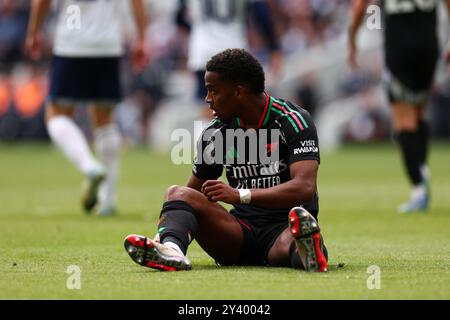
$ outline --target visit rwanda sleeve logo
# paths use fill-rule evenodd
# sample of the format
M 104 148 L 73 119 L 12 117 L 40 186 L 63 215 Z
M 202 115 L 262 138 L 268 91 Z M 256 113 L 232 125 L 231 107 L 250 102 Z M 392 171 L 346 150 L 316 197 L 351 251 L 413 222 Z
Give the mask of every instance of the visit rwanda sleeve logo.
M 319 151 L 318 146 L 316 146 L 316 142 L 313 140 L 306 140 L 301 142 L 301 147 L 293 150 L 294 155 L 296 155 L 306 153 L 318 153 Z

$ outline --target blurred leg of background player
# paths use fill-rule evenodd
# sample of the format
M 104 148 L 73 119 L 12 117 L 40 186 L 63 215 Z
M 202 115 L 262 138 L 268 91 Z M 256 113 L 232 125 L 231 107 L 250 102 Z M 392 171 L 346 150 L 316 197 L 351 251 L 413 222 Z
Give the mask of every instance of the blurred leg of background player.
M 47 105 L 46 114 L 46 122 L 49 135 L 51 139 L 55 144 L 80 172 L 86 176 L 87 180 L 86 189 L 83 193 L 82 200 L 82 205 L 87 212 L 91 212 L 97 201 L 97 192 L 99 185 L 105 176 L 105 170 L 102 164 L 95 158 L 90 149 L 86 138 L 83 133 L 73 120 L 74 109 L 74 105 L 64 105 L 60 103 L 51 102 Z
M 414 105 L 406 103 L 396 102 L 392 104 L 392 111 L 394 127 L 401 151 L 404 164 L 409 178 L 412 185 L 410 200 L 400 206 L 399 212 L 404 213 L 414 211 L 426 211 L 429 204 L 429 175 L 426 163 L 427 159 L 429 137 L 427 123 L 425 119 L 425 108 L 424 104 Z
M 94 128 L 94 143 L 97 156 L 103 165 L 106 171 L 106 180 L 101 184 L 99 192 L 99 215 L 111 215 L 115 213 L 116 207 L 117 194 L 116 190 L 119 172 L 121 141 L 121 135 L 118 127 L 113 121 L 113 106 L 109 105 L 93 105 L 91 108 L 92 121 Z
M 73 105 L 66 105 L 62 106 L 51 102 L 47 107 L 46 115 L 47 129 L 52 140 L 77 169 L 87 177 L 87 184 L 82 197 L 82 204 L 85 210 L 90 213 L 97 203 L 97 194 L 100 186 L 100 203 L 99 214 L 104 215 L 113 214 L 115 210 L 116 192 L 116 187 L 119 168 L 119 155 L 121 142 L 119 130 L 112 121 L 112 108 L 109 106 L 96 106 L 91 108 L 92 122 L 94 126 L 94 142 L 99 161 L 94 156 L 91 151 L 87 140 L 83 133 L 73 120 L 74 109 Z M 106 175 L 106 181 L 102 183 L 105 178 Z

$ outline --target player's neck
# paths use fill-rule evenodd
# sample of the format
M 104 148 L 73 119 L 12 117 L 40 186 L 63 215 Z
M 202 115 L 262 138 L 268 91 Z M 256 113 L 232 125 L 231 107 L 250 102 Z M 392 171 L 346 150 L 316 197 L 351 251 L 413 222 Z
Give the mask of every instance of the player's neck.
M 268 95 L 266 93 L 262 93 L 250 98 L 246 104 L 242 109 L 240 117 L 241 121 L 243 125 L 246 129 L 251 129 L 249 128 L 257 129 L 261 121 L 261 117 L 262 117 L 266 107 L 266 103 Z

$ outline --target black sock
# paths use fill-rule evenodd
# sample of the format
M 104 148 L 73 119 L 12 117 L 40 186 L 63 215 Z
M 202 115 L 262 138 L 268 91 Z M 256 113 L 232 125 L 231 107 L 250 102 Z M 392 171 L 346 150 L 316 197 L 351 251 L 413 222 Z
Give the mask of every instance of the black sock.
M 419 142 L 420 151 L 419 152 L 419 157 L 420 165 L 425 165 L 427 161 L 428 152 L 429 144 L 429 130 L 427 122 L 424 120 L 420 120 L 418 124 L 417 134 Z
M 164 203 L 160 216 L 160 220 L 158 226 L 158 231 L 161 243 L 169 241 L 176 243 L 180 248 L 184 254 L 186 254 L 188 246 L 195 236 L 198 224 L 192 207 L 187 202 L 176 200 L 174 201 L 168 201 Z
M 296 269 L 305 269 L 297 251 L 297 248 L 295 242 L 296 241 L 292 241 L 291 246 L 290 244 L 289 252 L 291 264 L 292 267 Z
M 403 161 L 408 175 L 410 180 L 413 185 L 417 185 L 422 182 L 422 178 L 420 170 L 420 164 L 421 166 L 420 157 L 420 152 L 419 141 L 417 132 L 406 131 L 402 131 L 397 134 L 397 138 L 401 149 Z

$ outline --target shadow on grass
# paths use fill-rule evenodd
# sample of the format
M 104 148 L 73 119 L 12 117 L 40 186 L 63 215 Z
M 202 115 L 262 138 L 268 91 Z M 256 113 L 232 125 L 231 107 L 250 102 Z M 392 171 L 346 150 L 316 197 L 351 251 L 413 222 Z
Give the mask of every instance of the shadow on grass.
M 303 270 L 286 267 L 257 266 L 240 266 L 236 265 L 232 266 L 222 266 L 212 265 L 198 264 L 193 266 L 191 272 L 213 271 L 224 272 L 264 272 L 268 273 L 291 272 L 301 272 L 307 273 Z M 340 262 L 339 264 L 332 264 L 328 265 L 328 270 L 327 274 L 343 270 L 347 271 L 360 269 L 360 267 L 354 266 L 352 267 Z M 141 274 L 144 273 L 172 273 L 149 268 L 144 268 L 141 270 L 135 272 Z M 311 274 L 316 274 L 312 272 Z

